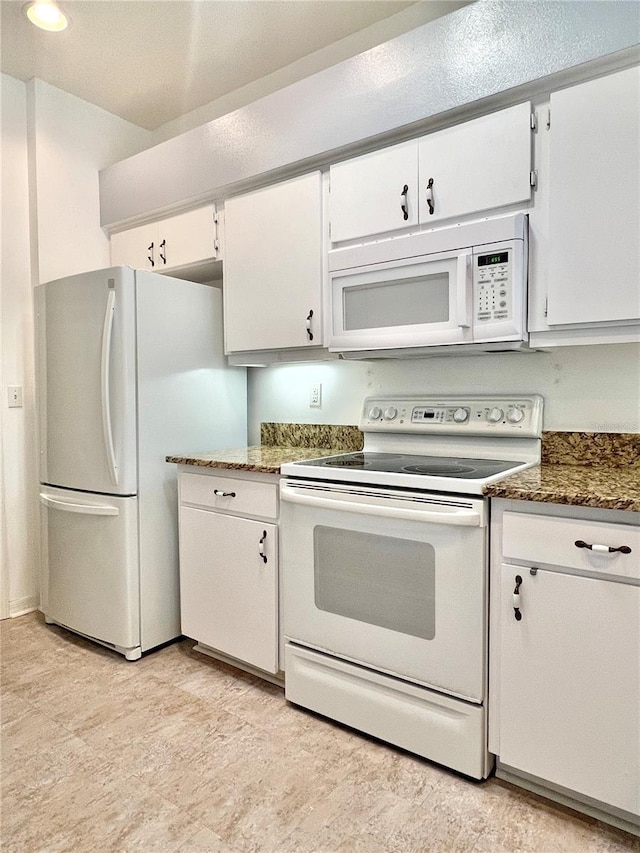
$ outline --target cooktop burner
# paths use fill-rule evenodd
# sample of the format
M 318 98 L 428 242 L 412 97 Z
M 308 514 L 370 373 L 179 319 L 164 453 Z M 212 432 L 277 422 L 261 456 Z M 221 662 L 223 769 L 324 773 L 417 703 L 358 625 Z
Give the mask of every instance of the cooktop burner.
M 353 485 L 384 489 L 398 488 L 420 492 L 438 492 L 450 494 L 481 495 L 487 485 L 535 464 L 540 461 L 543 401 L 539 395 L 491 396 L 483 397 L 381 395 L 364 399 L 359 425 L 363 440 L 363 449 L 358 452 L 347 452 L 328 457 L 284 463 L 280 472 L 286 477 L 349 487 Z
M 456 457 L 442 457 L 411 454 L 392 454 L 372 452 L 358 452 L 306 461 L 304 465 L 315 467 L 346 468 L 365 471 L 418 475 L 472 479 L 485 478 L 509 470 L 515 466 L 513 461 Z

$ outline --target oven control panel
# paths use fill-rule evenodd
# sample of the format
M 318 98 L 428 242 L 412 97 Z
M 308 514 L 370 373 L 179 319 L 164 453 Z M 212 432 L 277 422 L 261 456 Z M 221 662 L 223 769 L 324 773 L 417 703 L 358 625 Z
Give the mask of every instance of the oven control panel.
M 463 435 L 487 435 L 494 434 L 527 437 L 540 437 L 542 429 L 542 413 L 543 401 L 541 395 L 515 396 L 489 396 L 480 398 L 440 397 L 370 397 L 365 400 L 360 425 L 362 431 L 378 431 L 412 433 L 441 433 Z

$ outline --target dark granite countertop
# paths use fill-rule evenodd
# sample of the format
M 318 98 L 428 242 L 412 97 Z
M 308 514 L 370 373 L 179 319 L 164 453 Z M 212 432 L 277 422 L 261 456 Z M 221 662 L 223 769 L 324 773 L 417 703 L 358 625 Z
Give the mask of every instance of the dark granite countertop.
M 484 494 L 490 497 L 640 512 L 640 435 L 616 433 L 544 432 L 542 439 L 542 464 L 485 487 Z M 261 428 L 261 445 L 166 457 L 167 462 L 202 467 L 279 474 L 281 464 L 362 449 L 362 434 L 356 426 L 262 423 Z
M 239 470 L 278 474 L 283 463 L 335 455 L 345 452 L 362 449 L 363 437 L 358 427 L 347 425 L 295 424 L 263 423 L 261 427 L 261 444 L 235 449 L 224 449 L 208 452 L 166 456 L 166 462 L 202 467 Z
M 182 456 L 167 456 L 165 461 L 179 464 L 221 469 L 229 469 L 278 474 L 283 463 L 334 455 L 343 452 L 343 449 L 312 448 L 285 446 L 267 446 L 257 445 L 242 448 L 218 450 L 210 453 L 194 454 Z
M 542 438 L 542 464 L 526 470 L 485 487 L 484 494 L 490 497 L 640 512 L 640 436 L 636 434 L 616 434 L 565 432 L 545 432 Z

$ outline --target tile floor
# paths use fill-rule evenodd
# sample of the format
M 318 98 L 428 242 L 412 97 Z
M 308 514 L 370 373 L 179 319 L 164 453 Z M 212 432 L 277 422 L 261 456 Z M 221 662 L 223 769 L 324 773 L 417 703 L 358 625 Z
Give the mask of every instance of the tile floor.
M 232 851 L 275 851 L 279 853 L 381 853 L 385 851 L 458 853 L 625 851 L 640 851 L 640 840 L 492 779 L 480 785 L 287 704 L 281 689 L 193 652 L 189 640 L 172 644 L 133 663 L 58 628 L 46 626 L 38 613 L 0 623 L 2 666 L 2 800 L 0 842 L 4 853 L 91 853 L 140 851 L 228 853 Z

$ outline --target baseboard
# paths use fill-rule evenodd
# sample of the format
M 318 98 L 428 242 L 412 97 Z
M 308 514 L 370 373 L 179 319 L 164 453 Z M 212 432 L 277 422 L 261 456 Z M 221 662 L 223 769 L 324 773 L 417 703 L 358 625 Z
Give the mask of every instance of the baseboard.
M 18 599 L 10 600 L 9 605 L 9 617 L 13 618 L 21 616 L 38 609 L 39 607 L 39 596 L 27 596 Z

